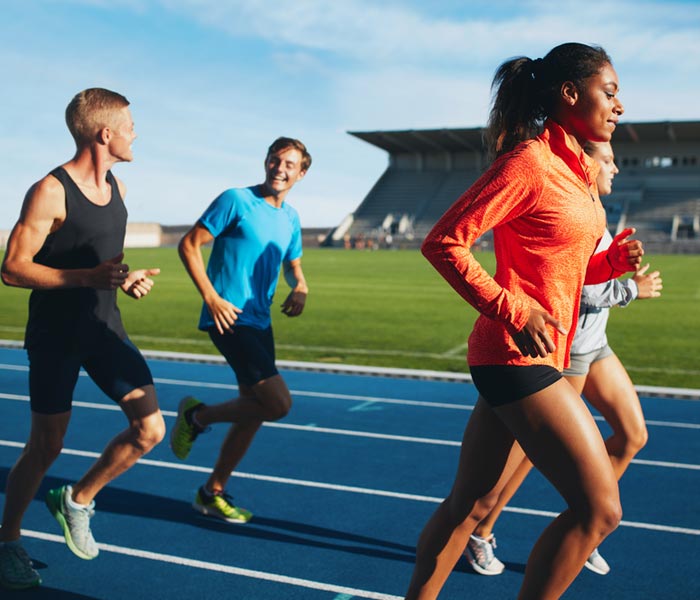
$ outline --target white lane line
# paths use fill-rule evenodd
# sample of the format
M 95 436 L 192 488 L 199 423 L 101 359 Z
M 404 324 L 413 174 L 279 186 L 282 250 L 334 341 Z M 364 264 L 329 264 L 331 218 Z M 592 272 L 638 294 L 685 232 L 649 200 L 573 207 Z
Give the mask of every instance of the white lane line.
M 266 422 L 262 425 L 267 428 L 301 431 L 315 434 L 319 433 L 369 439 L 374 439 L 431 445 L 455 447 L 461 447 L 461 441 L 390 434 L 322 427 L 314 425 L 302 425 L 274 422 Z M 631 463 L 640 465 L 692 470 L 700 470 L 700 465 L 676 462 L 633 459 Z M 115 404 L 109 404 L 74 401 L 72 406 L 91 409 L 117 412 L 121 412 L 120 407 Z M 28 402 L 29 396 L 0 393 L 0 399 Z M 177 417 L 177 411 L 161 410 L 162 414 L 167 417 Z M 700 425 L 693 428 L 700 429 Z
M 336 491 L 403 500 L 409 500 L 436 504 L 442 502 L 443 498 L 368 488 L 274 476 L 256 474 L 234 471 L 231 476 L 239 478 L 287 485 Z M 700 536 L 700 529 L 695 529 L 622 520 L 621 525 L 643 529 Z M 201 473 L 211 473 L 212 468 L 148 459 L 138 459 L 138 463 L 145 466 Z M 505 506 L 504 511 L 536 516 L 555 517 L 560 513 L 549 511 Z M 62 454 L 94 459 L 101 455 L 96 452 L 63 448 Z M 19 448 L 23 448 L 25 444 L 6 440 L 0 440 L 0 446 Z
M 401 597 L 387 594 L 348 587 L 278 574 L 192 559 L 184 557 L 131 548 L 98 542 L 97 547 L 102 551 L 165 563 L 222 573 L 310 589 L 348 595 L 352 597 L 365 598 L 373 600 L 401 600 Z M 64 537 L 37 531 L 21 529 L 22 535 L 28 537 L 56 543 L 65 543 Z

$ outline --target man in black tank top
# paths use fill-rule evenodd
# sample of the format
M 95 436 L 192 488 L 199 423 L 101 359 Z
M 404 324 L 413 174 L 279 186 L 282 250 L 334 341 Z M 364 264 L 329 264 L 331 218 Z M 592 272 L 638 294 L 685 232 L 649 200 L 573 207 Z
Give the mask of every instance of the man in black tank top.
M 131 144 L 136 137 L 126 97 L 97 87 L 78 93 L 66 108 L 66 121 L 78 147 L 74 157 L 32 186 L 26 195 L 19 220 L 10 234 L 2 267 L 2 279 L 4 284 L 31 289 L 25 341 L 30 366 L 29 385 L 32 422 L 29 440 L 8 477 L 0 540 L 0 584 L 14 590 L 39 585 L 41 581 L 20 541 L 21 520 L 48 469 L 60 452 L 71 414 L 72 395 L 81 366 L 108 396 L 118 403 L 131 425 L 111 440 L 104 452 L 78 482 L 49 491 L 45 504 L 62 527 L 68 547 L 82 559 L 94 559 L 99 552 L 89 526 L 96 494 L 162 440 L 165 430 L 149 367 L 125 332 L 116 300 L 117 287 L 136 300 L 148 294 L 160 269 L 131 270 L 122 262 L 127 213 L 123 200 L 126 188 L 109 170 L 115 163 L 133 160 Z

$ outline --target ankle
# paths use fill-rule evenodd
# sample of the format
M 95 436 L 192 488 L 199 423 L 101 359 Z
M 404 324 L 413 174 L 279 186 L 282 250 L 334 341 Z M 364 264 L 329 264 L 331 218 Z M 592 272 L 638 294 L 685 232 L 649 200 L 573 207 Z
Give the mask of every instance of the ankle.
M 193 407 L 188 411 L 185 414 L 186 421 L 197 430 L 198 433 L 202 433 L 206 430 L 207 426 L 202 424 L 197 417 L 197 413 L 202 409 L 204 405 L 200 404 Z

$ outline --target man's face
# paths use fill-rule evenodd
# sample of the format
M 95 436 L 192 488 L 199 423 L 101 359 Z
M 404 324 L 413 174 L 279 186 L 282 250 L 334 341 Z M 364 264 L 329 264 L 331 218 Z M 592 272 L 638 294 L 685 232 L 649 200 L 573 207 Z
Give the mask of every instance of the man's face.
M 133 120 L 127 106 L 115 112 L 115 114 L 112 125 L 110 129 L 112 135 L 110 141 L 110 152 L 117 160 L 121 161 L 130 162 L 133 158 L 133 154 L 131 146 L 136 137 Z
M 298 181 L 304 177 L 306 171 L 302 169 L 302 155 L 300 151 L 295 148 L 288 148 L 267 156 L 265 163 L 265 171 L 266 175 L 265 184 L 268 191 L 271 195 L 276 196 L 287 193 L 294 185 Z

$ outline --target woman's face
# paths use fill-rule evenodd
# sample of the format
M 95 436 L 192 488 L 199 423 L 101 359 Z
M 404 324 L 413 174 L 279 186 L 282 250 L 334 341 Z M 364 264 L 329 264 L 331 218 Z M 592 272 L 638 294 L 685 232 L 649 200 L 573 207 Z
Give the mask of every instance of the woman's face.
M 619 84 L 617 75 L 612 65 L 606 63 L 598 73 L 585 80 L 585 84 L 581 89 L 574 87 L 570 94 L 564 96 L 566 112 L 564 116 L 568 123 L 570 132 L 577 138 L 582 145 L 587 141 L 598 142 L 609 142 L 615 129 L 620 117 L 624 113 L 624 108 L 618 97 Z
M 600 166 L 600 170 L 596 179 L 598 190 L 600 196 L 609 195 L 612 191 L 612 183 L 615 176 L 619 171 L 614 161 L 614 154 L 610 142 L 600 142 L 592 145 L 592 150 L 588 151 L 591 157 L 598 162 Z

